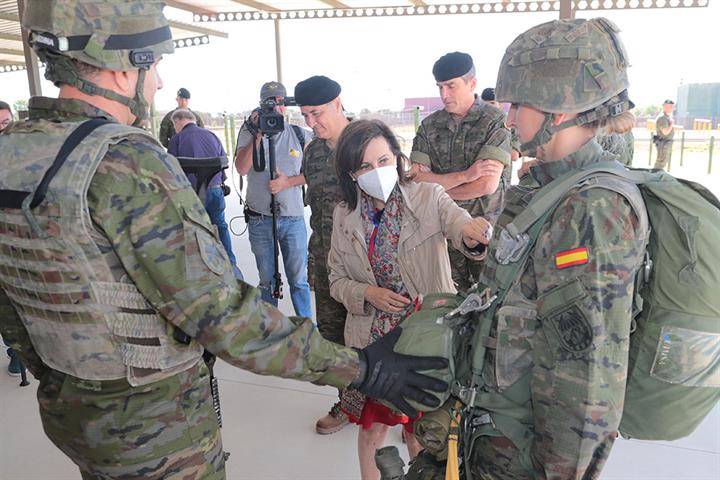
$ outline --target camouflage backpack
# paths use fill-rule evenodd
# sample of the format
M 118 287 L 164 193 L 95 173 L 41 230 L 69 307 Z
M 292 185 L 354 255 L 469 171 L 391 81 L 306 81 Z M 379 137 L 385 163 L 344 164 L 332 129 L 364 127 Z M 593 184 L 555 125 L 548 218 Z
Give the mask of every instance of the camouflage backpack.
M 560 177 L 539 192 L 528 206 L 505 230 L 517 238 L 528 236 L 524 245 L 533 245 L 540 231 L 537 227 L 572 188 L 582 183 L 596 182 L 602 187 L 602 177 L 620 178 L 639 185 L 652 229 L 644 267 L 637 275 L 635 293 L 635 312 L 630 342 L 628 377 L 623 415 L 619 430 L 624 437 L 648 440 L 674 440 L 691 434 L 720 399 L 720 269 L 716 268 L 720 252 L 720 201 L 702 185 L 675 178 L 665 172 L 637 169 L 626 169 L 616 162 L 602 162 Z M 464 295 L 441 294 L 425 297 L 421 311 L 403 321 L 403 335 L 395 350 L 407 354 L 426 354 L 427 345 L 432 345 L 432 354 L 451 357 L 450 372 L 429 372 L 449 382 L 461 377 L 461 370 L 471 368 L 474 373 L 480 371 L 484 348 L 475 348 L 474 354 L 459 349 L 465 342 L 461 340 L 471 333 L 469 319 L 482 320 L 477 331 L 489 330 L 492 310 L 481 316 Z M 498 298 L 481 299 L 482 310 L 500 303 L 510 281 L 499 281 Z M 435 332 L 435 339 L 424 342 L 430 331 Z M 444 402 L 448 393 L 438 397 Z M 461 312 L 463 304 L 469 312 Z

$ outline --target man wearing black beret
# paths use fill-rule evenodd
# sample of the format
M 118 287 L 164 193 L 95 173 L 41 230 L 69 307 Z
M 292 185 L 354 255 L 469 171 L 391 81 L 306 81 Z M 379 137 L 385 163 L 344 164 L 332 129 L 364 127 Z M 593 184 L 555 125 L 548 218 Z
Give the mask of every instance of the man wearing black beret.
M 198 114 L 189 109 L 190 92 L 185 88 L 180 88 L 177 93 L 176 100 L 178 107 L 170 111 L 164 117 L 161 122 L 159 134 L 159 140 L 164 147 L 168 148 L 170 140 L 176 133 L 172 119 L 172 116 L 175 111 L 179 109 L 186 109 L 192 112 L 195 117 L 197 126 L 204 128 L 204 123 Z
M 505 116 L 502 111 L 479 100 L 474 92 L 477 84 L 472 57 L 466 53 L 454 52 L 442 56 L 434 65 L 432 70 L 445 108 L 430 115 L 421 123 L 414 141 L 410 158 L 416 180 L 441 184 L 459 206 L 463 207 L 474 217 L 482 216 L 494 224 L 504 207 L 505 191 L 510 182 L 510 132 L 504 125 Z M 467 290 L 477 280 L 480 263 L 468 259 L 461 253 L 449 246 L 452 274 L 459 291 Z
M 489 87 L 483 90 L 480 97 L 482 101 L 497 108 L 500 108 L 500 104 L 496 101 L 495 96 L 495 88 Z
M 302 169 L 307 185 L 307 201 L 311 209 L 310 225 L 312 232 L 309 242 L 309 253 L 314 259 L 314 284 L 317 326 L 322 336 L 335 343 L 344 344 L 344 329 L 347 312 L 344 306 L 331 297 L 328 278 L 327 259 L 330 247 L 334 206 L 339 202 L 339 188 L 334 161 L 333 151 L 344 128 L 349 122 L 345 116 L 340 97 L 341 87 L 336 81 L 324 76 L 313 76 L 296 84 L 294 95 L 308 127 L 313 130 L 315 137 L 306 147 L 303 159 Z M 317 421 L 315 430 L 320 434 L 330 434 L 338 431 L 348 424 L 348 418 L 340 409 L 340 403 L 336 402 L 328 414 Z

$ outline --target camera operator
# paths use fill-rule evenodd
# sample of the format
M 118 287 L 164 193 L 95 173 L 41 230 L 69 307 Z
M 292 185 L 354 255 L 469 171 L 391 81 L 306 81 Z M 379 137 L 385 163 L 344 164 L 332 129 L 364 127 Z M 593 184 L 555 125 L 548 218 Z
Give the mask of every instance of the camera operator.
M 245 210 L 251 247 L 256 260 L 260 281 L 259 285 L 263 300 L 277 306 L 278 300 L 271 294 L 276 286 L 273 278 L 275 263 L 271 202 L 271 193 L 275 196 L 277 223 L 276 240 L 279 244 L 290 289 L 291 298 L 296 315 L 312 319 L 310 292 L 307 275 L 307 231 L 304 218 L 304 207 L 302 187 L 306 182 L 301 170 L 304 146 L 312 139 L 311 132 L 283 121 L 282 130 L 273 136 L 276 166 L 275 179 L 270 176 L 269 141 L 260 128 L 261 108 L 255 110 L 240 130 L 234 164 L 241 175 L 247 175 L 248 185 Z M 286 88 L 280 82 L 268 82 L 262 86 L 260 94 L 261 105 L 270 110 L 275 103 L 274 110 L 267 113 L 285 115 Z

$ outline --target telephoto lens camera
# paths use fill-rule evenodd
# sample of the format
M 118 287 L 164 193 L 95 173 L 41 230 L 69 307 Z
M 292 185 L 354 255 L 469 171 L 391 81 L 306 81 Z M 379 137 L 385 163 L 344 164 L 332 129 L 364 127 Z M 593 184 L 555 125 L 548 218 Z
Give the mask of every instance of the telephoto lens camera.
M 265 135 L 273 135 L 282 132 L 284 129 L 284 118 L 282 114 L 276 112 L 275 107 L 279 105 L 290 106 L 297 106 L 294 97 L 285 97 L 280 103 L 274 98 L 270 97 L 262 101 L 258 110 L 258 129 Z

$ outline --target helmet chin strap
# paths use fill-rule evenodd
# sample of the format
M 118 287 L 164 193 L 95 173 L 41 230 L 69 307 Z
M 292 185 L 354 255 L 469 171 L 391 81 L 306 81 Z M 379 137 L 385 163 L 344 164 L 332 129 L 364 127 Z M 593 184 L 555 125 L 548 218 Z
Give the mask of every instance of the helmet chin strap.
M 530 141 L 521 144 L 520 147 L 523 155 L 537 158 L 537 151 L 539 147 L 549 142 L 554 134 L 569 127 L 584 125 L 609 117 L 617 116 L 632 109 L 633 105 L 627 98 L 626 94 L 621 96 L 620 100 L 612 104 L 604 104 L 591 111 L 582 113 L 571 119 L 565 121 L 557 125 L 553 124 L 553 114 L 544 112 L 544 119 L 540 128 Z
M 133 105 L 129 107 L 131 112 L 136 118 L 132 125 L 135 126 L 139 126 L 149 119 L 149 105 L 144 95 L 144 85 L 147 72 L 147 68 L 140 68 L 136 85 L 136 93 L 133 101 Z
M 555 132 L 552 125 L 553 118 L 553 114 L 548 113 L 544 113 L 544 117 L 543 122 L 539 129 L 530 141 L 521 144 L 520 149 L 523 155 L 526 156 L 537 158 L 537 151 L 540 146 L 550 141 L 551 137 Z
M 53 81 L 55 85 L 64 84 L 74 86 L 87 95 L 100 96 L 127 106 L 132 114 L 136 117 L 132 125 L 137 127 L 149 118 L 149 105 L 144 96 L 144 84 L 148 68 L 140 68 L 136 85 L 136 93 L 134 98 L 121 95 L 109 89 L 103 88 L 79 75 L 72 61 L 68 58 L 60 55 L 46 54 L 45 56 L 47 65 L 45 75 L 46 79 Z

